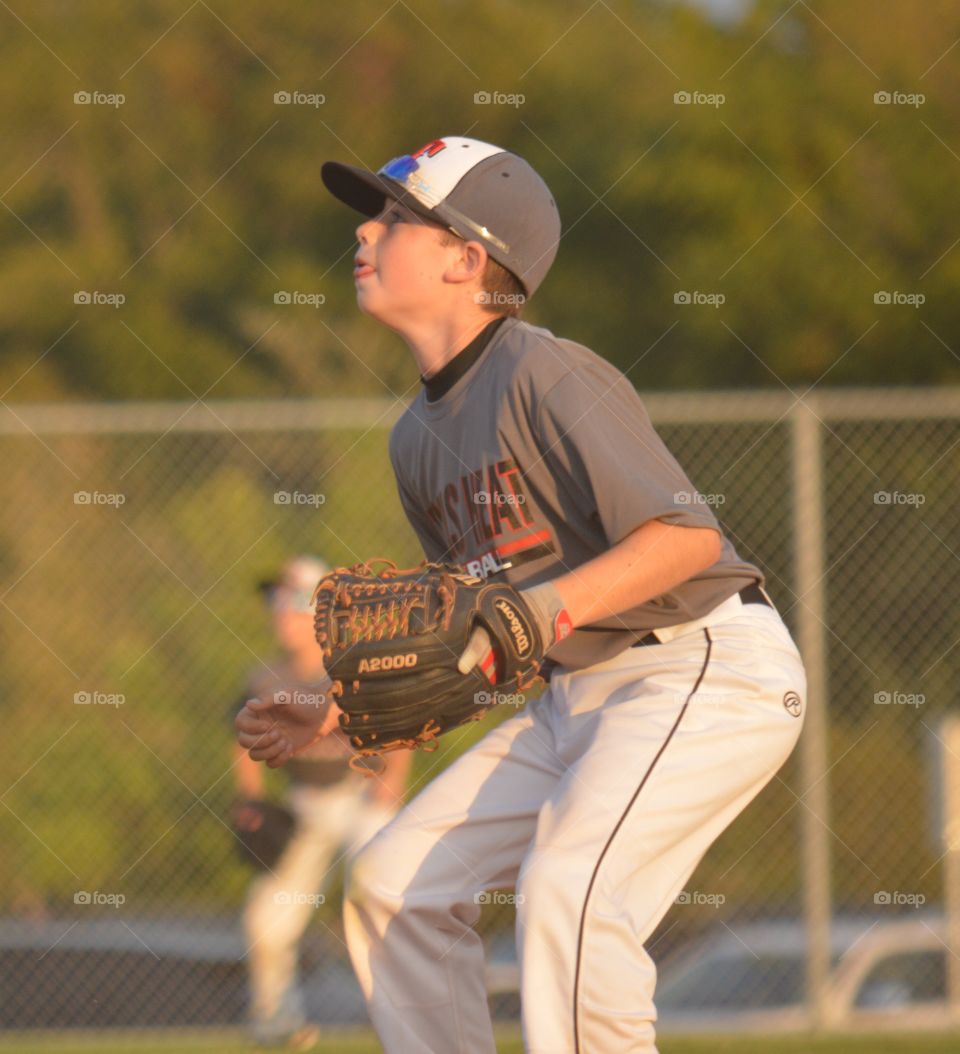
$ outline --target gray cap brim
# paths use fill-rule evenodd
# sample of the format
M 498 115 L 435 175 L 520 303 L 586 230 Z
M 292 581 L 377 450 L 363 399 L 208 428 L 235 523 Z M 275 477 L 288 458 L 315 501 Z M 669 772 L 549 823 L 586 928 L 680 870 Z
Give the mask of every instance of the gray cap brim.
M 388 198 L 398 201 L 419 215 L 446 227 L 445 221 L 407 192 L 405 188 L 395 181 L 358 167 L 336 162 L 328 161 L 321 166 L 321 177 L 325 186 L 338 200 L 366 216 L 374 217 L 382 211 Z

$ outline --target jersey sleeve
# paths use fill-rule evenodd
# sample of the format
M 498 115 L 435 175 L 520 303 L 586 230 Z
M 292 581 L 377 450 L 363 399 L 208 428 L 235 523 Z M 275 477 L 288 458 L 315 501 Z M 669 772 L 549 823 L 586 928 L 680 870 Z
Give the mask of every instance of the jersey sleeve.
M 610 364 L 596 357 L 576 364 L 537 399 L 534 414 L 536 438 L 546 467 L 564 489 L 565 498 L 598 519 L 611 546 L 647 521 L 655 519 L 671 524 L 720 530 L 718 522 L 653 427 L 640 397 L 627 378 Z

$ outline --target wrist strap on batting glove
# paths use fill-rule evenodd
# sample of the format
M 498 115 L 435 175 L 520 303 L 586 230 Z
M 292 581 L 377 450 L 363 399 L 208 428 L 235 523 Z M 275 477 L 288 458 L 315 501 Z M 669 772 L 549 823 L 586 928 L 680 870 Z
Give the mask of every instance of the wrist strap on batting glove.
M 566 637 L 573 631 L 572 621 L 558 590 L 552 581 L 548 581 L 521 591 L 520 595 L 527 604 L 536 620 L 541 638 L 544 642 L 544 651 L 547 651 Z
M 556 587 L 550 581 L 520 592 L 505 585 L 491 585 L 485 589 L 479 615 L 480 621 L 471 634 L 466 648 L 458 661 L 458 669 L 464 674 L 478 665 L 493 685 L 515 677 L 522 681 L 535 676 L 545 652 L 572 632 L 572 622 Z

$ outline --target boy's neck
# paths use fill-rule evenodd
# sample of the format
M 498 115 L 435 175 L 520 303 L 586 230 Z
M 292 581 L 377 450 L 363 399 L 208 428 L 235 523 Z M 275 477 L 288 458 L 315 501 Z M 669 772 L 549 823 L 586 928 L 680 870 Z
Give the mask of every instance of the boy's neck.
M 397 329 L 412 351 L 421 377 L 429 378 L 439 371 L 473 340 L 496 316 L 489 313 L 479 313 L 471 316 L 432 321 L 420 327 L 413 326 Z

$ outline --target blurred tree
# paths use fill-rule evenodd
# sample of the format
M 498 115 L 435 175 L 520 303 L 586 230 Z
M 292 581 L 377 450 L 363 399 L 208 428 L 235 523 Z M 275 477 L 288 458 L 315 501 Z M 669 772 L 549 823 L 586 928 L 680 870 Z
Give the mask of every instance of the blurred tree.
M 960 266 L 954 187 L 960 158 L 958 68 L 945 54 L 960 32 L 960 9 L 948 0 L 908 6 L 888 0 L 755 1 L 740 18 L 715 20 L 703 8 L 660 0 L 603 4 L 492 1 L 479 8 L 424 0 L 392 6 L 233 3 L 181 6 L 165 0 L 84 5 L 38 0 L 18 20 L 7 11 L 0 46 L 5 148 L 0 168 L 0 340 L 0 391 L 7 400 L 369 393 L 407 398 L 417 375 L 400 341 L 356 312 L 349 267 L 356 219 L 329 197 L 318 180 L 321 160 L 332 157 L 374 166 L 438 133 L 453 132 L 505 143 L 531 159 L 555 189 L 566 229 L 555 270 L 528 311 L 531 320 L 587 343 L 626 369 L 640 388 L 880 383 L 955 383 L 960 365 L 953 347 Z M 874 304 L 881 291 L 924 294 L 922 307 Z M 323 294 L 321 307 L 275 304 L 282 290 Z M 81 291 L 124 294 L 122 306 L 74 303 Z M 875 92 L 925 95 L 922 105 L 876 105 Z M 124 94 L 123 105 L 74 103 L 76 92 Z M 675 304 L 679 292 L 724 296 L 720 307 Z M 723 95 L 722 104 L 675 104 L 677 92 Z M 522 96 L 517 106 L 474 102 L 478 91 Z M 274 103 L 275 92 L 322 95 L 315 105 Z

